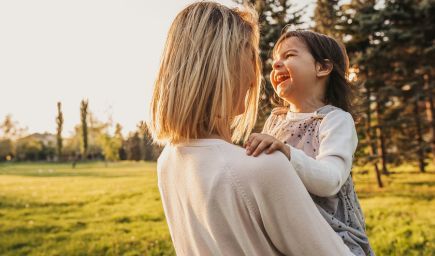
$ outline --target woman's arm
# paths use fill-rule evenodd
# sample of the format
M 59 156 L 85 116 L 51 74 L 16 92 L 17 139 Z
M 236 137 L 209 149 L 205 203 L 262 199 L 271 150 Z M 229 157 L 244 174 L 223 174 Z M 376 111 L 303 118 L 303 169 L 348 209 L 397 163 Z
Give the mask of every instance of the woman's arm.
M 294 169 L 281 152 L 276 152 L 270 155 L 260 155 L 254 165 L 248 165 L 247 170 L 238 171 L 233 174 L 240 182 L 241 193 L 250 201 L 246 204 L 259 214 L 266 233 L 276 248 L 282 253 L 286 255 L 352 255 L 351 253 L 340 238 L 322 217 Z

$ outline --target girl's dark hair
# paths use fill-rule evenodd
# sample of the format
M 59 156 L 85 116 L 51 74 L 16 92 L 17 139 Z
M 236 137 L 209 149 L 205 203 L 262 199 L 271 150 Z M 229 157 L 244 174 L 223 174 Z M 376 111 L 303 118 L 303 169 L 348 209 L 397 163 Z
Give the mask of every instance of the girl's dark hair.
M 351 103 L 353 94 L 350 82 L 348 81 L 349 61 L 344 45 L 330 37 L 316 32 L 305 30 L 297 30 L 293 31 L 290 31 L 283 33 L 274 46 L 273 53 L 275 52 L 277 46 L 286 39 L 292 37 L 296 37 L 303 41 L 306 45 L 316 62 L 320 63 L 322 65 L 326 64 L 325 60 L 329 60 L 333 64 L 333 68 L 329 76 L 326 87 L 325 99 L 324 100 L 326 104 L 329 104 L 342 109 L 347 112 L 352 113 Z

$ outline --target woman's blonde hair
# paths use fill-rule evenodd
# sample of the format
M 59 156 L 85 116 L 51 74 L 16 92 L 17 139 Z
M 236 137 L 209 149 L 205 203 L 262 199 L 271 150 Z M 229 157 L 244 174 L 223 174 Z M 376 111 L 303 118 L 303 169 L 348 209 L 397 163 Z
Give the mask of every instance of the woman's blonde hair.
M 250 7 L 246 6 L 243 11 L 229 8 L 214 2 L 199 2 L 190 5 L 178 14 L 170 28 L 155 85 L 151 105 L 151 119 L 148 125 L 155 142 L 160 143 L 168 142 L 175 143 L 191 139 L 206 137 L 213 134 L 235 141 L 246 140 L 256 121 L 261 77 L 260 62 L 258 56 L 259 35 L 256 12 Z M 241 98 L 239 92 L 246 65 L 254 65 L 255 75 L 251 81 L 255 81 L 250 87 L 245 98 L 245 111 L 243 115 L 235 116 L 234 111 L 236 101 Z

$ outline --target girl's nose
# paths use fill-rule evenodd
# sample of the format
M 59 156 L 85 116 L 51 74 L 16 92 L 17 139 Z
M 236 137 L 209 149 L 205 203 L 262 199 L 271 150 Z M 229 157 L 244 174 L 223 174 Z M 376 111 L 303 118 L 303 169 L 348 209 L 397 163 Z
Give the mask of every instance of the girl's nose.
M 282 67 L 282 62 L 280 61 L 274 61 L 272 67 L 274 69 L 280 69 L 278 68 Z

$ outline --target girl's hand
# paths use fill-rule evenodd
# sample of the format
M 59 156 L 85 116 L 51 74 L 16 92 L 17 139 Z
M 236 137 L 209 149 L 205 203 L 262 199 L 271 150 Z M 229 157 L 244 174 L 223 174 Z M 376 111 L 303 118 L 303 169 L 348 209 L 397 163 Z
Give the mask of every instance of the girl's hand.
M 247 141 L 245 145 L 245 147 L 247 151 L 247 155 L 252 155 L 255 157 L 262 153 L 262 152 L 266 150 L 267 155 L 268 154 L 275 152 L 273 151 L 279 150 L 282 152 L 290 159 L 290 148 L 283 143 L 272 136 L 266 134 L 254 133 L 252 134 L 251 134 Z

